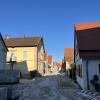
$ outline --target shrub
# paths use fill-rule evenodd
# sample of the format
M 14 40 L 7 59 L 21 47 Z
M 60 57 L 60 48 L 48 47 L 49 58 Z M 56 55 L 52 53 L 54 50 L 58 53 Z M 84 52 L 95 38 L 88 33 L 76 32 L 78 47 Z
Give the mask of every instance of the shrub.
M 96 82 L 100 80 L 99 79 L 98 75 L 94 75 L 93 80 L 94 81 Z

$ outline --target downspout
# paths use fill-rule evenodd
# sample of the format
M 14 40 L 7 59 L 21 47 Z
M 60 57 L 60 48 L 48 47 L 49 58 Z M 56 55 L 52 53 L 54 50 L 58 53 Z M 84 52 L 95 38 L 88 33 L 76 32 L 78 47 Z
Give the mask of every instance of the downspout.
M 89 90 L 90 89 L 89 84 L 89 73 L 88 64 L 89 60 L 87 58 L 86 63 L 86 69 L 87 81 L 87 89 Z

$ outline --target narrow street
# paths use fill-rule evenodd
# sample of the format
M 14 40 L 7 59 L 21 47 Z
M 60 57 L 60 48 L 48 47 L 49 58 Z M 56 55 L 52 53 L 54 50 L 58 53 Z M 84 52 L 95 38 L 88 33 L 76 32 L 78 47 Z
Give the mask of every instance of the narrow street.
M 89 100 L 87 99 L 82 97 L 75 94 L 76 92 L 80 91 L 80 88 L 71 80 L 65 76 L 57 75 L 53 75 L 49 76 L 45 76 L 41 78 L 39 78 L 32 80 L 21 80 L 21 85 L 19 86 L 21 86 L 20 90 L 21 94 L 19 100 Z
M 20 96 L 19 100 L 69 100 L 68 98 L 62 95 L 59 91 L 59 86 L 58 81 L 59 77 L 54 75 L 52 76 L 44 76 L 43 78 L 39 78 L 34 80 L 27 81 L 23 80 L 23 84 L 24 83 L 22 87 L 21 94 L 21 98 Z

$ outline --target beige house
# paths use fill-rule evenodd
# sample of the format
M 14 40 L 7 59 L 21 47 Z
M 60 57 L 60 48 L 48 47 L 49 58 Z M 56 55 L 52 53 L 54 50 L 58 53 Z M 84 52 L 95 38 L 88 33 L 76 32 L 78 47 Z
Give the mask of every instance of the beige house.
M 1 33 L 0 35 L 0 69 L 5 69 L 6 67 L 6 55 L 8 50 L 3 39 Z
M 5 42 L 8 48 L 9 52 L 7 54 L 7 62 L 8 62 L 7 66 L 9 69 L 11 65 L 13 62 L 13 69 L 17 69 L 20 70 L 22 76 L 25 77 L 31 75 L 33 77 L 36 73 L 38 70 L 38 74 L 39 73 L 43 75 L 45 65 L 44 62 L 44 58 L 43 54 L 45 53 L 44 43 L 43 42 L 43 38 L 41 37 L 26 37 L 22 38 L 11 38 L 5 39 Z

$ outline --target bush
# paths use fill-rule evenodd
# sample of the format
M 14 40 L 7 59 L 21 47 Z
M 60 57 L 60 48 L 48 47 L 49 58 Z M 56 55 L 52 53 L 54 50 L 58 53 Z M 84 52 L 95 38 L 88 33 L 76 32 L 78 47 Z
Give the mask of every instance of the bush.
M 98 75 L 94 75 L 93 80 L 89 81 L 92 83 L 90 84 L 93 84 L 96 90 L 99 91 L 100 91 L 100 84 L 98 83 L 99 79 Z
M 43 76 L 36 70 L 32 71 L 30 71 L 30 77 L 32 78 L 39 77 Z
M 93 81 L 98 82 L 99 80 L 99 79 L 98 75 L 94 75 L 93 80 Z

